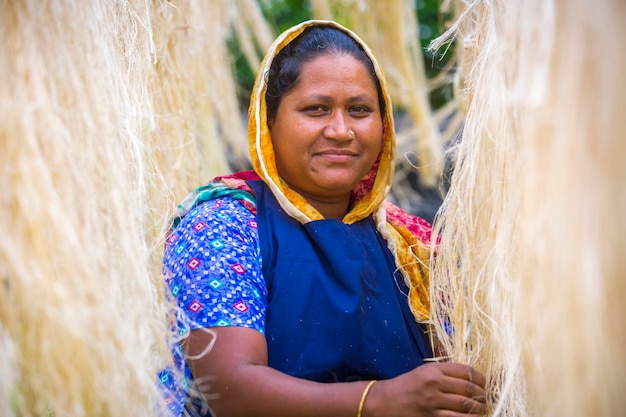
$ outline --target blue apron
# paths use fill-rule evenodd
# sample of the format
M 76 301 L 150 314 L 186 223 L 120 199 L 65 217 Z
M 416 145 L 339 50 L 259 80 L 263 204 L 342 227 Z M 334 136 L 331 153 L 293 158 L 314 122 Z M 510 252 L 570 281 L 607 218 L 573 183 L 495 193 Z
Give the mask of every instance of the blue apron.
M 313 221 L 303 225 L 286 214 L 270 191 L 262 181 L 249 181 L 256 194 L 258 227 L 261 250 L 262 268 L 268 291 L 268 301 L 265 331 L 267 341 L 269 366 L 290 375 L 319 382 L 336 382 L 369 379 L 388 379 L 404 373 L 422 364 L 425 357 L 430 357 L 431 350 L 428 338 L 423 327 L 416 323 L 407 303 L 407 288 L 400 273 L 396 271 L 394 261 L 385 241 L 377 231 L 372 216 L 348 226 L 336 218 Z

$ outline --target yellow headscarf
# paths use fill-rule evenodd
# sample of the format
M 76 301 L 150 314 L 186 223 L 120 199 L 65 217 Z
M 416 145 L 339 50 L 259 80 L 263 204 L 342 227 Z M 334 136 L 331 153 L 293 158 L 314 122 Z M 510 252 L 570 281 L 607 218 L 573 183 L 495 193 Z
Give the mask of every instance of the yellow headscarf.
M 381 88 L 386 107 L 383 117 L 383 144 L 377 163 L 355 189 L 357 198 L 349 211 L 342 220 L 345 224 L 351 224 L 372 215 L 376 219 L 377 228 L 385 239 L 396 260 L 396 266 L 401 270 L 410 289 L 409 299 L 411 308 L 418 320 L 423 321 L 429 317 L 429 304 L 427 286 L 428 274 L 425 262 L 430 254 L 429 247 L 430 225 L 405 213 L 385 200 L 392 183 L 395 159 L 395 133 L 391 101 L 383 72 L 368 46 L 353 32 L 333 21 L 311 20 L 295 26 L 282 33 L 270 47 L 260 66 L 251 96 L 248 118 L 248 140 L 249 150 L 255 172 L 268 186 L 283 209 L 292 217 L 302 223 L 323 219 L 323 216 L 298 193 L 289 187 L 278 174 L 275 157 L 267 120 L 265 94 L 267 86 L 265 78 L 276 55 L 307 28 L 313 26 L 330 26 L 340 29 L 362 46 L 372 63 Z

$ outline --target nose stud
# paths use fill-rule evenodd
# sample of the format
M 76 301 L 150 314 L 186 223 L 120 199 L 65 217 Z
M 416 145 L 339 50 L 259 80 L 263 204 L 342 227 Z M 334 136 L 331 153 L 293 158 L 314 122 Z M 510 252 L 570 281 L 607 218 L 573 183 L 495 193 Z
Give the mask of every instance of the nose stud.
M 350 128 L 349 133 L 350 138 L 355 138 L 355 132 L 351 129 Z

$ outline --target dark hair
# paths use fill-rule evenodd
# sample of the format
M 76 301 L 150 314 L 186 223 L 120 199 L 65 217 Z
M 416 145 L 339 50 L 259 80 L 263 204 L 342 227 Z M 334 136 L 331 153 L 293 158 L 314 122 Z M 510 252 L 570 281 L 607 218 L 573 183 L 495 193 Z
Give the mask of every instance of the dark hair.
M 267 87 L 265 95 L 268 120 L 273 120 L 277 112 L 282 97 L 290 91 L 297 85 L 303 64 L 325 54 L 348 54 L 364 64 L 376 85 L 381 115 L 385 112 L 385 104 L 381 87 L 372 62 L 360 44 L 346 33 L 338 28 L 330 26 L 315 26 L 306 28 L 302 33 L 280 51 L 274 58 L 269 71 L 265 76 Z

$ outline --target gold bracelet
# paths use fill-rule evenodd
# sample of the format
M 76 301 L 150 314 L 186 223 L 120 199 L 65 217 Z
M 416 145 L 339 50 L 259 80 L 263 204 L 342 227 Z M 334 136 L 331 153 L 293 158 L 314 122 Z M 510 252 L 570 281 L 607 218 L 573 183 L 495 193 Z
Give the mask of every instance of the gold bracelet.
M 358 417 L 362 417 L 362 413 L 365 401 L 370 389 L 377 381 L 378 380 L 373 380 L 368 383 L 363 392 L 361 398 L 359 405 L 357 416 Z

